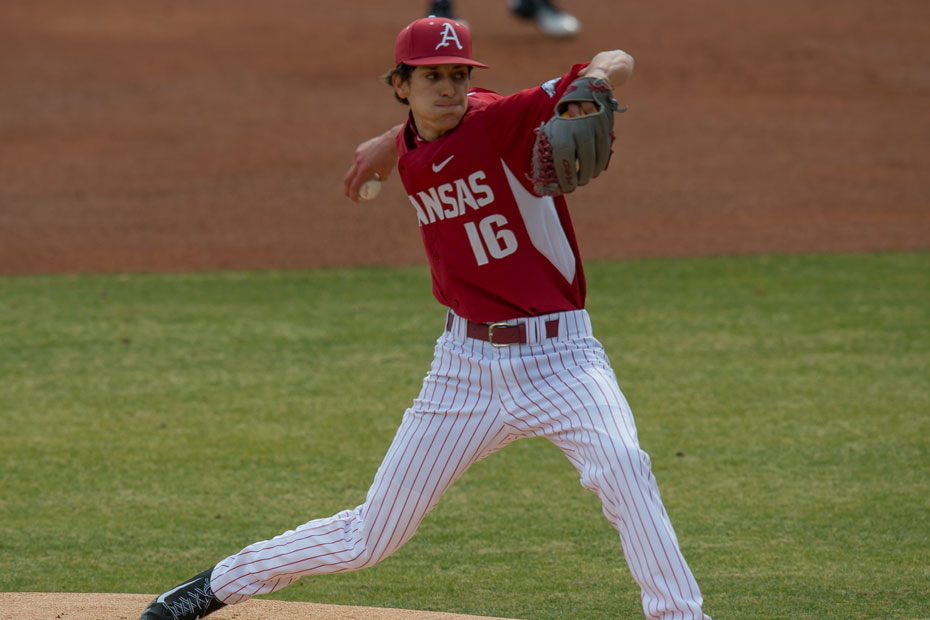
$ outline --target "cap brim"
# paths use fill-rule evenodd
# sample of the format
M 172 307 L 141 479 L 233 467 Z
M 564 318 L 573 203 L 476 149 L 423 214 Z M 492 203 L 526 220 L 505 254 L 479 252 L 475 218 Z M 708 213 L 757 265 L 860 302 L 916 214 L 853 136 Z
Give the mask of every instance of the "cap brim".
M 416 66 L 445 65 L 449 64 L 458 65 L 464 65 L 482 68 L 488 68 L 488 65 L 481 63 L 477 61 L 457 56 L 436 56 L 402 61 L 405 65 Z

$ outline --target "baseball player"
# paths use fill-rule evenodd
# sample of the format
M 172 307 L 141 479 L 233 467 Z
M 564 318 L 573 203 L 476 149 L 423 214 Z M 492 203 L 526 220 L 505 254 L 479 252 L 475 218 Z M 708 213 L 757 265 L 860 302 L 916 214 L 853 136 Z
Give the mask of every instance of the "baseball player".
M 363 181 L 376 172 L 386 179 L 396 164 L 427 251 L 435 297 L 447 307 L 431 366 L 418 396 L 407 410 L 361 506 L 311 521 L 271 539 L 252 544 L 156 598 L 142 614 L 143 620 L 194 620 L 225 606 L 283 588 L 303 576 L 350 571 L 375 565 L 405 544 L 442 495 L 471 465 L 521 437 L 545 437 L 556 445 L 579 472 L 581 485 L 599 495 L 606 518 L 618 531 L 629 568 L 640 587 L 647 619 L 705 619 L 700 590 L 681 552 L 653 476 L 649 458 L 639 447 L 633 416 L 585 310 L 585 278 L 564 195 L 599 174 L 608 164 L 615 104 L 611 88 L 624 84 L 632 74 L 633 58 L 619 50 L 602 52 L 547 83 L 506 97 L 469 86 L 472 68 L 486 66 L 472 58 L 470 34 L 460 23 L 439 17 L 415 20 L 397 36 L 394 69 L 386 77 L 397 98 L 409 106 L 408 121 L 359 146 L 345 180 L 346 196 L 355 201 Z
M 551 37 L 561 38 L 575 36 L 580 32 L 581 24 L 575 16 L 561 10 L 550 0 L 508 0 L 510 12 L 519 19 L 534 22 L 542 33 Z M 430 0 L 427 10 L 427 16 L 441 17 L 456 19 L 452 0 Z

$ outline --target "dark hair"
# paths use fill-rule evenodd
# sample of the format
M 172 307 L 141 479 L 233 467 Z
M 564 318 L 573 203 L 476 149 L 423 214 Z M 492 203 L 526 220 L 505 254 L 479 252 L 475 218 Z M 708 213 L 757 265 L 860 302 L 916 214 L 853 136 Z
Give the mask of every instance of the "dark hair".
M 404 63 L 400 63 L 390 71 L 382 76 L 382 80 L 389 86 L 393 87 L 393 76 L 397 75 L 400 78 L 401 82 L 408 82 L 416 67 Z M 399 97 L 395 91 L 394 96 L 399 102 L 405 105 L 409 105 L 409 103 L 406 99 Z M 469 77 L 471 75 L 473 68 L 472 66 L 468 66 Z

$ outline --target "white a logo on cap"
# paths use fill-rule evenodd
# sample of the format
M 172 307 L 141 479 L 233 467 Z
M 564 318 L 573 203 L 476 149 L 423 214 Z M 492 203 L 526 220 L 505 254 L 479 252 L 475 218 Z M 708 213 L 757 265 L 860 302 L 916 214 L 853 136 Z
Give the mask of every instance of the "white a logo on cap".
M 441 34 L 442 38 L 435 48 L 445 47 L 450 45 L 450 42 L 454 42 L 459 50 L 463 49 L 463 47 L 459 40 L 456 32 L 452 24 L 448 22 L 444 24 L 444 28 Z

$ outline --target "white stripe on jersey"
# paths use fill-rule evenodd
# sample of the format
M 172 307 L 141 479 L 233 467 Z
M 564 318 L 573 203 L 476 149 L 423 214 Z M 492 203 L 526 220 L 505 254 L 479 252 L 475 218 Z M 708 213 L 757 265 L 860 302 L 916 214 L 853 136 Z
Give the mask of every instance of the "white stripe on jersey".
M 505 172 L 510 188 L 519 209 L 532 243 L 558 270 L 569 283 L 573 282 L 576 274 L 576 258 L 558 216 L 553 199 L 549 196 L 541 197 L 536 196 L 527 191 L 511 171 L 502 158 L 501 163 Z

